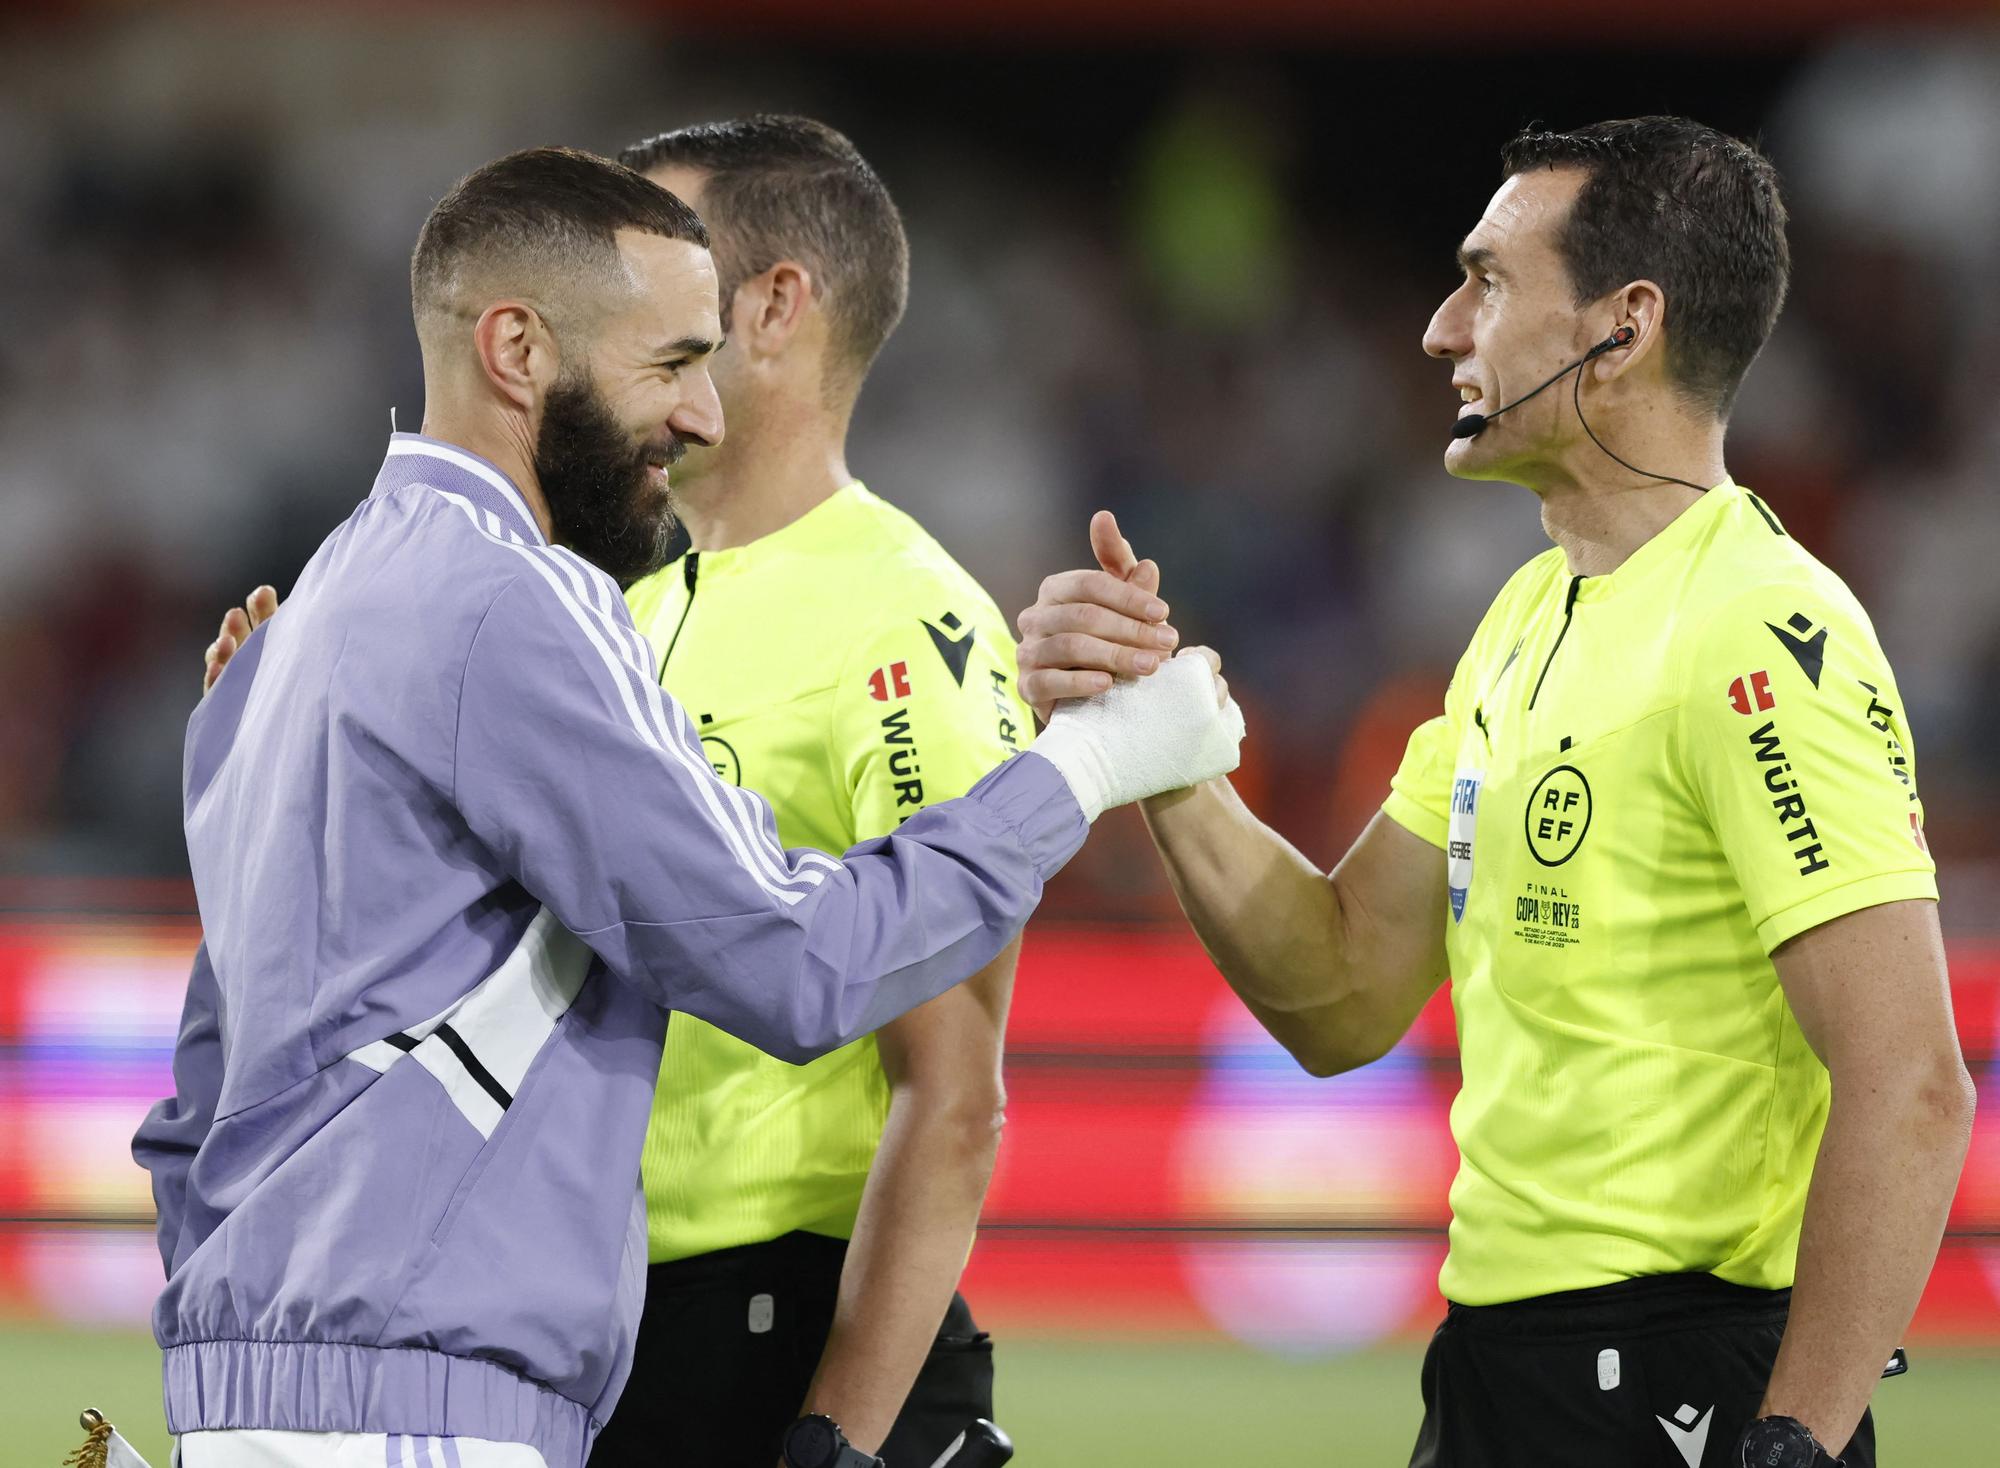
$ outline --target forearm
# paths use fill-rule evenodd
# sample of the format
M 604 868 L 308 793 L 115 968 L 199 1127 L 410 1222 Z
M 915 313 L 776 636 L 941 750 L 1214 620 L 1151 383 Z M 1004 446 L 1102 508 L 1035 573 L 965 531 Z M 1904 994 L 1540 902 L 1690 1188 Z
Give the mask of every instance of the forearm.
M 1403 1005 L 1377 1003 L 1381 995 L 1363 980 L 1337 884 L 1249 810 L 1226 779 L 1144 802 L 1142 809 L 1174 890 L 1209 957 L 1254 1015 L 1308 1070 L 1325 1074 L 1368 1062 L 1392 1045 L 1410 1021 Z
M 1789 1322 L 1760 1414 L 1792 1416 L 1806 1424 L 1830 1454 L 1843 1451 L 1869 1402 L 1876 1380 L 1912 1316 L 1933 1263 L 1969 1141 L 1972 1093 L 1962 1070 L 1945 1069 L 1935 1077 L 1899 1087 L 1835 1081 L 1832 1106 L 1808 1195 Z
M 1174 890 L 1203 945 L 1240 996 L 1258 1008 L 1294 1013 L 1325 1002 L 1342 953 L 1339 904 L 1325 874 L 1249 811 L 1226 779 L 1145 801 L 1141 808 Z
M 917 1088 L 902 1087 L 895 1093 L 880 1149 L 872 1168 L 842 1275 L 833 1328 L 803 1410 L 831 1415 L 858 1448 L 878 1452 L 926 1359 L 959 1282 L 995 1163 L 1001 1122 L 997 1105 L 976 1097 L 927 1096 Z

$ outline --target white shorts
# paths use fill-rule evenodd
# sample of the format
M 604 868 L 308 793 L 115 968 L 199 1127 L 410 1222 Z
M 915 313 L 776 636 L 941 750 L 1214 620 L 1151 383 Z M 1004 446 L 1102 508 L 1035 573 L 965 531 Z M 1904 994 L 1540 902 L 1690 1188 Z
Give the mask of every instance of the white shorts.
M 177 1440 L 175 1460 L 180 1468 L 548 1468 L 539 1452 L 530 1446 L 465 1437 L 426 1437 L 396 1434 L 320 1433 L 254 1430 L 188 1432 Z

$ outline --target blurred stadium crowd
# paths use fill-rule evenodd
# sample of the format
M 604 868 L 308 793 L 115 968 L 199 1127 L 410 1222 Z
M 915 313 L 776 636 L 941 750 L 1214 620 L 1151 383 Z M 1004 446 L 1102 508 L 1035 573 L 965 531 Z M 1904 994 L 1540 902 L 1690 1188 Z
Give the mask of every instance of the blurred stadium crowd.
M 662 33 L 634 19 L 526 9 L 473 33 L 440 19 L 109 13 L 86 26 L 13 23 L 0 64 L 0 630 L 0 875 L 181 876 L 180 732 L 219 612 L 258 580 L 287 582 L 370 482 L 391 417 L 414 429 L 423 408 L 404 280 L 410 242 L 430 202 L 466 169 L 516 146 L 559 140 L 607 151 L 673 124 L 762 108 L 813 112 L 851 133 L 898 195 L 914 244 L 912 307 L 864 393 L 849 460 L 874 489 L 917 514 L 1010 610 L 1026 604 L 1042 574 L 1078 562 L 1091 509 L 1113 507 L 1142 553 L 1158 557 L 1183 635 L 1220 646 L 1251 721 L 1245 794 L 1312 854 L 1331 860 L 1379 801 L 1408 729 L 1431 712 L 1463 642 L 1501 579 L 1547 543 L 1524 490 L 1451 481 L 1437 466 L 1457 400 L 1417 339 L 1453 276 L 1449 254 L 1496 182 L 1498 145 L 1520 123 L 1672 109 L 1763 138 L 1789 182 L 1796 272 L 1791 304 L 1735 415 L 1730 463 L 1870 607 L 1910 705 L 1947 926 L 1963 933 L 2000 924 L 2000 493 L 1993 341 L 2000 323 L 2000 29 L 1855 35 L 1797 52 L 1657 58 L 1640 86 L 1595 81 L 1588 56 L 1499 64 L 1437 89 L 1437 56 L 1215 59 L 783 50 Z M 1051 896 L 1055 911 L 1140 918 L 1171 905 L 1134 822 L 1095 841 Z

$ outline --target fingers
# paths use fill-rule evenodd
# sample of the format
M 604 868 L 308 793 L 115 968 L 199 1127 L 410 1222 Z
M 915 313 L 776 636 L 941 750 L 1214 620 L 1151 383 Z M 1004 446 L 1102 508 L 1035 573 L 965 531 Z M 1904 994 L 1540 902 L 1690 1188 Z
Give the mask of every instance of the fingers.
M 1072 570 L 1051 575 L 1041 584 L 1034 610 L 1061 603 L 1089 602 L 1136 620 L 1158 623 L 1166 618 L 1169 608 L 1156 594 L 1102 570 Z
M 1137 679 L 1157 670 L 1165 653 L 1138 649 L 1075 631 L 1028 638 L 1019 648 L 1019 687 L 1023 697 L 1045 723 L 1055 703 L 1065 699 L 1090 697 L 1111 688 L 1114 678 Z
M 202 691 L 204 696 L 211 690 L 239 645 L 236 639 L 226 631 L 205 651 Z
M 1120 644 L 1139 650 L 1165 654 L 1178 644 L 1178 632 L 1171 624 L 1149 622 L 1125 616 L 1093 603 L 1074 603 L 1038 604 L 1022 613 L 1020 623 L 1024 638 L 1049 638 L 1063 634 L 1080 634 L 1106 642 Z
M 1209 664 L 1211 671 L 1219 677 L 1223 663 L 1218 652 L 1206 646 L 1194 646 L 1182 650 L 1178 655 L 1182 657 L 1195 657 L 1204 660 Z
M 1121 580 L 1126 579 L 1137 563 L 1131 545 L 1120 533 L 1115 516 L 1111 511 L 1100 510 L 1093 515 L 1089 531 L 1091 547 L 1100 567 L 1107 573 Z
M 1093 516 L 1090 527 L 1090 536 L 1093 552 L 1102 570 L 1137 587 L 1144 592 L 1157 596 L 1160 583 L 1160 571 L 1157 562 L 1150 559 L 1138 560 L 1129 541 L 1121 534 L 1114 513 L 1100 510 Z
M 1040 637 L 1022 645 L 1021 658 L 1023 667 L 1070 672 L 1098 671 L 1125 678 L 1141 677 L 1156 671 L 1165 655 L 1163 650 L 1143 649 L 1078 632 L 1061 632 Z
M 1227 681 L 1221 675 L 1222 660 L 1217 652 L 1205 646 L 1194 646 L 1182 650 L 1177 656 L 1183 658 L 1193 657 L 1206 662 L 1213 677 L 1217 692 L 1217 709 L 1227 708 L 1230 696 Z
M 263 585 L 253 590 L 243 607 L 233 607 L 226 612 L 220 624 L 217 638 L 205 651 L 202 691 L 205 696 L 213 687 L 223 671 L 253 630 L 274 615 L 279 603 L 274 587 Z
M 1109 673 L 1068 671 L 1057 669 L 1038 669 L 1021 675 L 1019 686 L 1021 694 L 1045 724 L 1050 718 L 1054 704 L 1066 699 L 1087 698 L 1106 691 L 1114 681 Z
M 1066 571 L 1044 580 L 1035 604 L 1019 614 L 1019 686 L 1024 697 L 1046 722 L 1054 702 L 1102 693 L 1114 677 L 1142 677 L 1156 670 L 1178 642 L 1178 632 L 1164 621 L 1170 608 L 1156 596 L 1157 567 L 1149 582 L 1134 583 L 1106 569 Z M 1144 570 L 1116 532 L 1116 521 L 1106 512 L 1092 521 L 1094 550 L 1136 575 Z

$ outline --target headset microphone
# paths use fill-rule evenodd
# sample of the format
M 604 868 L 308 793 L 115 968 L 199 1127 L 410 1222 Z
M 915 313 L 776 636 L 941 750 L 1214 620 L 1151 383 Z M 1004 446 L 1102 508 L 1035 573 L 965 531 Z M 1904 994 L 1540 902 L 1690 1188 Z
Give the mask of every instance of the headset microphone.
M 1619 327 L 1612 335 L 1593 347 L 1582 357 L 1564 368 L 1532 391 L 1488 414 L 1467 414 L 1457 420 L 1452 430 L 1452 437 L 1462 439 L 1477 436 L 1497 417 L 1526 402 L 1604 353 L 1631 345 L 1637 336 L 1635 330 L 1628 325 Z

